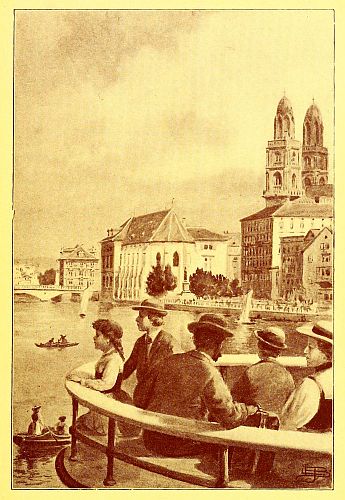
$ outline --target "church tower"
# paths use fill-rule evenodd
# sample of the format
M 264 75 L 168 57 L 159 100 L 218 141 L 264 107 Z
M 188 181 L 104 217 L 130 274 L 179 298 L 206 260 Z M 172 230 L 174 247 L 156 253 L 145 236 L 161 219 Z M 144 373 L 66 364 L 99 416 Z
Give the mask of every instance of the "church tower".
M 299 141 L 295 139 L 295 125 L 292 107 L 288 99 L 284 96 L 280 101 L 278 105 L 274 122 L 274 141 L 268 141 L 268 145 L 266 149 L 266 186 L 263 195 L 266 200 L 266 207 L 282 204 L 287 200 L 292 200 L 303 195 L 301 168 L 301 146 Z
M 324 185 L 328 183 L 328 152 L 327 148 L 323 147 L 323 126 L 321 114 L 319 109 L 314 102 L 308 109 L 305 116 L 303 127 L 303 136 L 302 159 L 303 164 L 302 175 L 303 185 L 305 188 L 316 185 Z

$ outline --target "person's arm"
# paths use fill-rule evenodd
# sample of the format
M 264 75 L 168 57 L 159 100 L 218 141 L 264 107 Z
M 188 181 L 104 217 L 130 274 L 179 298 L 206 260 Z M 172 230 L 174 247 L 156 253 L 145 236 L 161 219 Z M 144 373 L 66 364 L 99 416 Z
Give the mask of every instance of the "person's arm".
M 281 429 L 290 430 L 296 430 L 301 428 L 311 420 L 318 411 L 320 399 L 320 391 L 318 386 L 315 381 L 310 378 L 306 378 L 292 393 L 283 407 L 281 418 Z
M 108 390 L 113 388 L 119 373 L 120 372 L 121 362 L 118 356 L 114 356 L 107 362 L 103 371 L 101 379 L 91 379 L 89 378 L 81 380 L 81 385 L 99 391 L 103 391 Z
M 245 423 L 248 416 L 255 414 L 258 409 L 258 406 L 247 405 L 233 401 L 232 395 L 221 376 L 219 372 L 215 370 L 214 374 L 206 386 L 204 392 L 204 397 L 206 406 L 212 418 L 218 422 L 224 427 L 228 429 L 234 428 Z
M 123 380 L 127 379 L 136 369 L 137 368 L 139 352 L 139 348 L 140 344 L 139 343 L 140 339 L 138 339 L 135 344 L 133 348 L 132 352 L 130 356 L 126 361 L 124 365 L 123 372 Z

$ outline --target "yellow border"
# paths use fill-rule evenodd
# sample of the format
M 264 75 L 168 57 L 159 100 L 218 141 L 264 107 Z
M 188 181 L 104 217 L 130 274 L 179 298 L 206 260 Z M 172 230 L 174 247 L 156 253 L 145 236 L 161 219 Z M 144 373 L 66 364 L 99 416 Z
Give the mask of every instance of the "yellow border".
M 329 2 L 324 0 L 268 1 L 249 0 L 218 1 L 186 1 L 176 0 L 169 2 L 159 0 L 123 2 L 110 0 L 85 1 L 66 0 L 54 1 L 50 0 L 12 1 L 2 0 L 0 10 L 1 62 L 0 91 L 0 115 L 1 119 L 0 146 L 1 159 L 0 180 L 0 205 L 1 209 L 0 228 L 1 239 L 0 248 L 0 303 L 3 309 L 0 333 L 2 337 L 1 362 L 2 413 L 1 417 L 0 454 L 1 471 L 0 478 L 0 498 L 27 498 L 48 497 L 61 498 L 73 494 L 73 498 L 88 497 L 95 495 L 119 495 L 123 498 L 160 496 L 164 498 L 187 495 L 208 498 L 215 496 L 232 495 L 246 497 L 250 495 L 278 498 L 282 498 L 295 492 L 273 491 L 235 491 L 215 492 L 211 490 L 167 491 L 88 491 L 56 490 L 42 491 L 10 490 L 11 473 L 10 454 L 11 444 L 10 431 L 11 345 L 11 323 L 12 251 L 11 244 L 12 202 L 12 63 L 13 9 L 101 9 L 118 8 L 131 9 L 135 8 L 216 9 L 335 9 L 336 15 L 336 157 L 337 161 L 336 176 L 336 256 L 335 264 L 336 276 L 335 306 L 336 310 L 336 374 L 335 453 L 336 459 L 335 468 L 336 490 L 329 492 L 319 492 L 324 496 L 342 495 L 344 490 L 343 454 L 345 431 L 343 430 L 345 413 L 343 372 L 344 332 L 343 299 L 344 281 L 343 260 L 345 253 L 344 243 L 343 188 L 345 178 L 343 172 L 345 166 L 339 161 L 343 158 L 344 130 L 344 110 L 343 106 L 344 70 L 343 66 L 344 50 L 344 0 Z M 299 497 L 307 497 L 318 492 L 298 491 Z

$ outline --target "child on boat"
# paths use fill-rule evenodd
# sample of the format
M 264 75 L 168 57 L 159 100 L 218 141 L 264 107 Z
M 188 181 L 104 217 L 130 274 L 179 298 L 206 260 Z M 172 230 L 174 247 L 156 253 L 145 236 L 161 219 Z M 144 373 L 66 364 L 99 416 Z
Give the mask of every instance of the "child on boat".
M 67 434 L 67 424 L 65 423 L 66 419 L 66 416 L 60 416 L 57 423 L 55 425 L 54 430 L 56 434 L 61 435 Z

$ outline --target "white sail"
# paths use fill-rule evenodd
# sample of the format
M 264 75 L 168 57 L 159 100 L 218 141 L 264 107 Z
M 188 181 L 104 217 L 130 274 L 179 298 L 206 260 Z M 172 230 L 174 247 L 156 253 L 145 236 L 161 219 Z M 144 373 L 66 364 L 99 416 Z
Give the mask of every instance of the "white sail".
M 86 315 L 89 299 L 91 298 L 93 291 L 93 289 L 91 285 L 84 290 L 81 298 L 80 309 L 80 314 L 79 312 L 80 317 L 85 317 Z
M 243 305 L 240 317 L 239 319 L 239 323 L 249 323 L 251 322 L 250 317 L 250 312 L 252 308 L 252 298 L 253 290 L 250 290 L 245 296 L 244 298 Z

